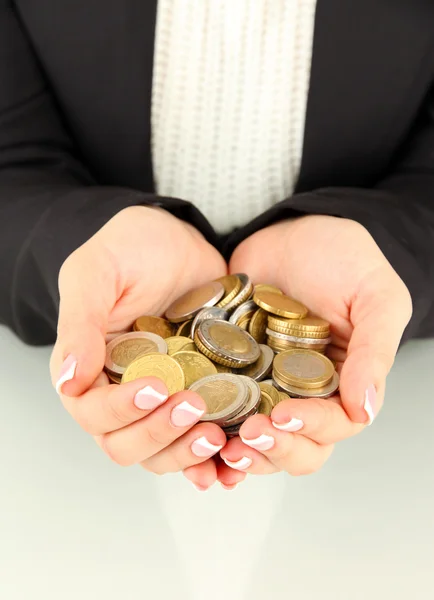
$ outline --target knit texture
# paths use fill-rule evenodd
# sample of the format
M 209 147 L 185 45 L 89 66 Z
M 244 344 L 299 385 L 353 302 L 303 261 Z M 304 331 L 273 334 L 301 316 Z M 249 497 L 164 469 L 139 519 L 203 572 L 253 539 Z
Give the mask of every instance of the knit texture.
M 159 0 L 156 32 L 152 105 L 152 141 L 154 173 L 157 192 L 161 195 L 177 197 L 193 202 L 203 213 L 219 233 L 225 233 L 248 222 L 274 204 L 291 195 L 298 178 L 302 154 L 307 99 L 310 77 L 316 0 Z

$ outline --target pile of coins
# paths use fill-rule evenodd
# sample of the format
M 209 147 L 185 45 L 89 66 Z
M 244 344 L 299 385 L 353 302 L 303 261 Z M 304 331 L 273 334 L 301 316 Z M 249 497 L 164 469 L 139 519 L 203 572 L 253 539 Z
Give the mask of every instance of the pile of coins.
M 143 316 L 135 321 L 132 332 L 121 334 L 108 342 L 105 370 L 112 383 L 124 383 L 148 376 L 158 377 L 165 382 L 170 395 L 185 389 L 196 391 L 204 400 L 208 409 L 201 420 L 215 423 L 222 427 L 228 438 L 237 435 L 242 424 L 249 416 L 259 413 L 268 415 L 279 402 L 289 397 L 306 398 L 328 398 L 339 389 L 339 377 L 332 362 L 323 354 L 331 340 L 329 323 L 317 317 L 309 315 L 306 307 L 273 286 L 263 284 L 253 285 L 246 274 L 238 274 L 223 277 L 185 294 L 167 309 L 165 317 Z

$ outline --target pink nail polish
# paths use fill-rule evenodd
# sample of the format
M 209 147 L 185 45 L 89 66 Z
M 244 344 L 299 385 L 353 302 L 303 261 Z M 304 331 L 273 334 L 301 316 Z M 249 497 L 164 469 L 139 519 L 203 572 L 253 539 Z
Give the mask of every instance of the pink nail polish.
M 173 409 L 171 415 L 171 423 L 176 427 L 187 427 L 192 425 L 198 421 L 205 411 L 197 408 L 193 406 L 186 401 L 184 401 Z
M 272 448 L 275 443 L 275 439 L 271 436 L 263 434 L 258 437 L 254 439 L 250 440 L 241 437 L 242 441 L 247 445 L 257 450 L 262 451 L 266 451 Z
M 296 418 L 292 418 L 289 422 L 285 423 L 277 423 L 273 421 L 272 422 L 273 425 L 276 429 L 287 432 L 296 432 L 300 430 L 304 427 L 304 424 L 302 420 Z
M 59 378 L 56 384 L 56 391 L 58 394 L 61 393 L 61 389 L 64 383 L 70 381 L 74 378 L 77 366 L 77 359 L 71 354 L 66 357 L 63 363 L 59 376 Z
M 239 484 L 235 484 L 229 485 L 221 484 L 222 488 L 226 490 L 230 491 L 234 490 L 237 486 Z
M 374 420 L 376 415 L 377 393 L 376 387 L 372 384 L 366 389 L 365 394 L 364 405 L 364 409 L 368 416 L 369 422 L 368 420 L 368 425 L 371 425 Z
M 210 443 L 205 436 L 199 438 L 192 443 L 191 448 L 192 451 L 195 456 L 203 458 L 210 457 L 217 453 L 218 451 L 222 449 L 222 445 L 217 446 Z
M 159 393 L 159 392 L 150 386 L 146 386 L 146 387 L 140 390 L 137 393 L 134 399 L 134 403 L 136 407 L 142 410 L 152 410 L 156 408 L 162 404 L 168 399 L 168 395 Z

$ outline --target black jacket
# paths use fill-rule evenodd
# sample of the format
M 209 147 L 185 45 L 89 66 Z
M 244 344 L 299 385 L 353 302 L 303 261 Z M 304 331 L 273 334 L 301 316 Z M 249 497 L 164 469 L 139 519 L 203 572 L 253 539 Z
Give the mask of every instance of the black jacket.
M 0 322 L 8 324 L 26 343 L 48 343 L 54 340 L 58 305 L 57 277 L 61 262 L 119 210 L 133 204 L 160 204 L 197 227 L 228 257 L 238 242 L 258 229 L 283 218 L 314 212 L 356 219 L 368 229 L 412 293 L 415 313 L 405 336 L 434 335 L 434 4 L 433 0 L 318 0 L 311 77 L 301 171 L 295 193 L 229 236 L 220 239 L 197 209 L 182 200 L 157 197 L 154 192 L 150 145 L 150 113 L 156 0 L 0 0 Z

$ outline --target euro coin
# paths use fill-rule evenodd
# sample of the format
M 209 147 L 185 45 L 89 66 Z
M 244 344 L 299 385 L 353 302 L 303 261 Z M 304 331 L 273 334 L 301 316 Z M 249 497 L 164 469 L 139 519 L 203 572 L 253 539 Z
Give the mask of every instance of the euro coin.
M 229 322 L 238 326 L 240 326 L 240 321 L 247 318 L 248 322 L 257 310 L 257 305 L 252 301 L 254 300 L 250 300 L 237 307 L 229 318 Z
M 335 370 L 330 360 L 324 356 L 312 350 L 290 349 L 279 354 L 274 358 L 273 370 L 279 379 L 291 385 L 304 388 L 320 388 L 325 386 L 332 380 Z
M 304 399 L 315 398 L 319 398 L 326 399 L 336 394 L 339 388 L 339 375 L 335 372 L 333 375 L 332 380 L 325 386 L 321 388 L 310 389 L 294 386 L 291 385 L 282 381 L 274 374 L 273 375 L 275 381 L 275 385 L 277 385 L 279 390 L 282 390 L 287 393 L 293 398 L 300 398 Z
M 306 346 L 325 345 L 331 343 L 331 337 L 319 339 L 315 338 L 302 338 L 276 332 L 268 328 L 266 330 L 266 334 L 271 337 L 286 342 L 298 343 L 308 345 Z
M 200 351 L 213 361 L 223 365 L 235 368 L 241 368 L 257 361 L 260 356 L 260 350 L 258 345 L 254 339 L 246 332 L 231 323 L 209 319 L 201 323 L 196 332 L 195 339 L 196 345 Z
M 217 374 L 217 370 L 212 362 L 204 356 L 195 351 L 182 351 L 173 355 L 173 357 L 180 365 L 184 373 L 185 379 L 185 388 L 189 388 L 193 383 L 206 376 Z
M 122 377 L 122 383 L 127 383 L 143 377 L 155 377 L 160 379 L 165 383 L 170 396 L 185 389 L 185 378 L 184 373 L 179 363 L 172 357 L 162 354 L 148 354 L 137 359 L 128 366 Z
M 218 303 L 224 294 L 224 286 L 219 282 L 210 282 L 185 294 L 173 303 L 166 311 L 166 318 L 173 323 L 178 323 L 193 318 L 201 309 L 213 306 Z
M 261 353 L 260 358 L 256 362 L 249 366 L 239 370 L 240 375 L 243 375 L 249 377 L 255 381 L 262 381 L 271 371 L 273 363 L 274 358 L 274 354 L 271 348 L 266 345 L 260 344 L 259 346 Z
M 272 385 L 268 384 L 262 381 L 259 385 L 261 392 L 261 400 L 258 409 L 259 414 L 263 414 L 269 417 L 273 409 L 280 401 L 280 396 L 278 390 Z
M 135 322 L 133 326 L 134 331 L 139 332 L 150 332 L 160 336 L 164 339 L 173 335 L 174 332 L 173 327 L 168 321 L 164 319 L 159 317 L 149 316 L 143 316 L 138 318 Z
M 259 385 L 260 388 L 262 393 L 266 393 L 271 399 L 274 408 L 280 401 L 280 398 L 278 390 L 272 385 L 262 382 L 260 382 Z
M 251 318 L 248 329 L 249 332 L 256 341 L 260 344 L 265 343 L 266 337 L 266 331 L 268 318 L 268 314 L 264 309 L 258 308 Z
M 298 319 L 304 318 L 308 314 L 308 309 L 302 304 L 291 298 L 282 294 L 264 291 L 255 292 L 253 299 L 258 306 L 270 313 L 287 318 Z
M 222 425 L 226 432 L 226 428 L 231 428 L 236 425 L 241 425 L 250 416 L 251 416 L 257 412 L 259 404 L 261 400 L 261 391 L 258 383 L 247 377 L 241 376 L 249 390 L 249 396 L 240 412 L 230 419 L 224 422 Z
M 238 294 L 242 288 L 242 284 L 240 279 L 235 275 L 228 275 L 223 277 L 216 280 L 222 284 L 224 288 L 224 296 L 217 305 L 220 308 L 225 308 Z
M 292 320 L 288 321 L 288 324 L 291 329 L 298 329 L 302 331 L 317 332 L 328 332 L 330 329 L 330 323 L 323 319 L 316 317 L 310 317 L 310 316 L 302 319 Z
M 197 328 L 202 322 L 208 319 L 222 320 L 225 321 L 229 318 L 229 313 L 222 308 L 214 307 L 209 307 L 201 310 L 192 321 L 190 336 L 193 340 Z
M 167 344 L 168 350 L 168 355 L 173 355 L 178 352 L 183 351 L 193 351 L 197 352 L 197 349 L 194 343 L 190 338 L 182 336 L 173 336 L 165 340 Z
M 291 398 L 290 397 L 290 396 L 284 392 L 280 391 L 279 390 L 280 401 L 286 400 Z
M 193 321 L 192 319 L 185 321 L 180 324 L 176 332 L 176 336 L 190 337 L 191 339 L 191 329 Z
M 161 337 L 152 333 L 144 332 L 131 332 L 117 337 L 110 342 L 106 348 L 106 353 L 105 368 L 116 376 L 122 376 L 129 364 L 140 356 L 152 353 L 158 353 L 167 354 L 167 344 Z
M 242 408 L 248 398 L 249 390 L 242 379 L 233 374 L 219 374 L 206 377 L 192 384 L 189 389 L 199 394 L 205 402 L 207 407 L 206 413 L 202 416 L 201 421 L 211 421 L 218 424 L 226 421 L 237 414 Z
M 303 337 L 321 339 L 326 338 L 330 336 L 330 328 L 322 331 L 317 331 L 299 328 L 299 324 L 304 320 L 293 320 L 281 318 L 270 315 L 268 317 L 268 328 L 276 332 L 297 337 Z M 293 323 L 297 323 L 297 327 L 293 327 Z
M 254 293 L 261 291 L 266 291 L 274 293 L 281 294 L 282 296 L 283 292 L 280 289 L 272 285 L 266 284 L 258 284 L 254 286 Z
M 233 310 L 248 300 L 249 300 L 252 295 L 253 291 L 253 285 L 251 281 L 247 275 L 241 273 L 236 275 L 241 283 L 241 287 L 239 293 L 224 307 L 229 311 Z

